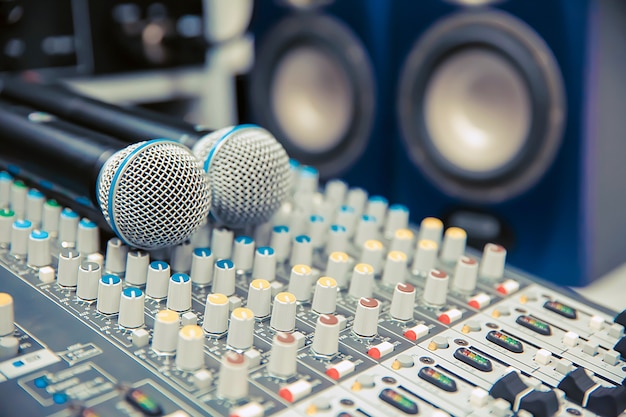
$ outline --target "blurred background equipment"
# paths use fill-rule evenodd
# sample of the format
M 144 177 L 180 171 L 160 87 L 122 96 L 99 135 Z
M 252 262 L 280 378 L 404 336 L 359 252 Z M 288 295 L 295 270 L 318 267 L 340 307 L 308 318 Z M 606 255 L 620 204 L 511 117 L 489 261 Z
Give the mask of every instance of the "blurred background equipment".
M 391 104 L 391 95 L 385 80 L 386 57 L 385 52 L 388 47 L 387 11 L 389 2 L 377 0 L 359 2 L 315 0 L 311 1 L 256 1 L 250 29 L 255 38 L 254 65 L 242 85 L 240 109 L 240 120 L 254 122 L 268 129 L 282 142 L 290 156 L 300 162 L 317 168 L 323 180 L 339 176 L 355 186 L 365 186 L 373 194 L 388 195 L 390 188 L 391 147 L 392 139 L 386 124 Z

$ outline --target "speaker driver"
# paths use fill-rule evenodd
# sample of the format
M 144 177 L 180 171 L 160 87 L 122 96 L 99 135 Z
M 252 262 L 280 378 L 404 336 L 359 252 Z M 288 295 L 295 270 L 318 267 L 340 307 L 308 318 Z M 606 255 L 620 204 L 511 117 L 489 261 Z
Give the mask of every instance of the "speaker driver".
M 525 191 L 538 181 L 552 163 L 561 141 L 565 116 L 563 84 L 557 63 L 544 41 L 527 25 L 509 14 L 495 11 L 469 11 L 444 18 L 428 29 L 411 50 L 404 65 L 399 85 L 398 109 L 403 141 L 412 160 L 434 184 L 450 195 L 467 201 L 494 203 L 507 200 Z
M 256 54 L 256 61 L 250 77 L 250 103 L 253 120 L 273 132 L 285 147 L 290 156 L 305 164 L 317 166 L 323 179 L 340 175 L 358 160 L 367 146 L 374 116 L 375 90 L 372 66 L 363 45 L 350 28 L 331 16 L 317 13 L 301 12 L 285 18 L 270 30 L 261 41 Z

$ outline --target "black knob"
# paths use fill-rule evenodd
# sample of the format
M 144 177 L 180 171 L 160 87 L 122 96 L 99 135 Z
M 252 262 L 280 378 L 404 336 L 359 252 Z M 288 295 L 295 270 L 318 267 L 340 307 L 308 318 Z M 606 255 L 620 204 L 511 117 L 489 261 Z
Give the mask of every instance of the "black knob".
M 626 327 L 626 310 L 625 310 L 620 313 L 614 318 L 614 322 L 620 324 L 625 327 Z
M 499 379 L 492 387 L 489 393 L 493 398 L 502 398 L 511 403 L 511 405 L 515 404 L 516 399 L 519 394 L 529 388 L 521 379 L 517 372 L 510 372 L 510 373 Z
M 22 5 L 16 0 L 0 0 L 0 24 L 10 25 L 15 23 L 19 21 L 22 17 L 24 10 Z
M 590 394 L 586 408 L 595 413 L 605 417 L 616 417 L 622 413 L 626 408 L 626 389 L 622 386 L 618 386 L 616 387 L 599 387 Z
M 617 342 L 613 349 L 618 352 L 619 352 L 622 357 L 622 358 L 626 358 L 626 336 L 624 336 Z
M 578 404 L 582 405 L 586 392 L 596 384 L 587 374 L 583 368 L 577 368 L 577 369 L 567 374 L 561 381 L 558 386 L 558 388 L 565 392 L 566 396 L 572 401 Z
M 533 414 L 534 417 L 549 417 L 553 415 L 558 411 L 559 407 L 558 397 L 554 391 L 533 391 L 524 396 L 520 402 L 520 408 L 528 411 Z

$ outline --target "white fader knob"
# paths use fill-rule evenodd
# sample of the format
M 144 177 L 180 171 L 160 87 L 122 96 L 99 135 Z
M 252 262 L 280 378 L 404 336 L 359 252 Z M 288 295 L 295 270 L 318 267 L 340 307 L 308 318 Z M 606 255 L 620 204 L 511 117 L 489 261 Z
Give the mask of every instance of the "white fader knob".
M 235 286 L 236 274 L 234 262 L 229 259 L 220 259 L 215 262 L 214 269 L 212 291 L 217 293 L 221 293 L 231 297 L 235 292 Z
M 314 338 L 311 347 L 314 352 L 319 355 L 325 355 L 329 356 L 338 353 L 338 341 L 340 329 L 339 320 L 335 315 L 322 314 L 318 318 L 316 324 Z
M 372 266 L 364 263 L 361 263 L 354 266 L 349 288 L 349 295 L 356 298 L 367 297 L 371 297 L 373 292 L 374 284 L 374 270 Z
M 64 208 L 61 212 L 59 216 L 59 224 L 58 237 L 59 241 L 63 247 L 74 247 L 76 242 L 76 235 L 77 231 L 78 223 L 80 219 L 77 213 L 68 208 Z
M 340 288 L 345 288 L 348 283 L 348 273 L 350 266 L 350 259 L 348 255 L 344 252 L 332 252 L 328 257 L 325 275 L 334 278 Z
M 385 238 L 390 239 L 394 237 L 395 233 L 398 229 L 404 229 L 408 227 L 409 219 L 409 209 L 403 205 L 395 204 L 390 206 L 388 211 L 384 229 L 384 234 Z
M 32 266 L 39 267 L 50 265 L 51 261 L 50 244 L 50 238 L 47 231 L 40 230 L 33 230 L 29 237 L 27 263 Z
M 248 396 L 248 360 L 245 355 L 232 351 L 228 351 L 223 354 L 220 364 L 219 377 L 217 385 L 217 396 L 234 402 Z
M 313 248 L 312 246 L 310 237 L 306 235 L 297 235 L 293 240 L 292 250 L 290 260 L 290 264 L 293 265 L 302 264 L 307 265 L 311 265 L 312 263 Z
M 478 270 L 478 262 L 474 259 L 467 256 L 463 256 L 458 259 L 455 270 L 453 284 L 453 288 L 457 291 L 465 293 L 470 293 L 475 289 L 477 280 Z
M 32 230 L 32 225 L 31 221 L 18 219 L 13 223 L 11 237 L 11 241 L 10 254 L 17 257 L 26 257 L 28 250 L 28 242 L 30 234 Z
M 355 244 L 360 247 L 367 241 L 373 239 L 377 237 L 378 226 L 377 219 L 373 216 L 365 214 L 367 215 L 362 215 L 360 220 L 358 224 L 354 239 Z
M 82 255 L 88 255 L 96 252 L 99 250 L 100 238 L 99 229 L 95 223 L 88 219 L 84 218 L 79 221 L 77 229 L 76 240 L 76 247 Z
M 246 350 L 253 346 L 254 328 L 254 314 L 251 309 L 239 307 L 233 310 L 230 317 L 230 323 L 228 328 L 227 345 L 238 350 Z
M 426 304 L 433 306 L 441 306 L 445 304 L 447 295 L 449 277 L 448 274 L 443 271 L 436 269 L 432 269 L 427 276 L 423 295 L 423 299 Z
M 217 335 L 226 332 L 228 325 L 229 308 L 228 299 L 224 294 L 213 293 L 207 295 L 206 303 L 205 307 L 203 327 L 204 331 L 210 334 Z
M 233 257 L 232 259 L 235 265 L 236 271 L 242 271 L 247 272 L 251 270 L 253 265 L 253 260 L 255 249 L 255 242 L 253 238 L 249 236 L 238 236 L 234 242 Z
M 467 233 L 462 228 L 456 227 L 449 227 L 445 232 L 440 254 L 440 258 L 443 262 L 450 263 L 455 263 L 465 253 L 467 238 Z
M 415 303 L 416 293 L 415 289 L 411 284 L 405 283 L 398 283 L 395 287 L 391 302 L 390 313 L 391 317 L 397 320 L 409 320 L 413 318 L 413 311 Z
M 270 321 L 270 325 L 275 331 L 290 332 L 295 329 L 296 309 L 296 297 L 292 294 L 288 292 L 282 292 L 277 294 L 275 298 Z
M 160 261 L 154 261 L 150 263 L 147 274 L 146 289 L 146 295 L 154 299 L 162 299 L 167 297 L 170 277 L 170 267 L 166 262 Z
M 375 274 L 380 274 L 382 270 L 383 259 L 384 251 L 384 246 L 380 241 L 376 240 L 366 240 L 363 245 L 360 259 L 360 263 L 366 263 L 372 266 Z
M 414 249 L 414 233 L 409 229 L 398 229 L 395 233 L 390 246 L 390 251 L 396 251 L 401 252 L 405 254 L 409 260 L 412 258 Z
M 216 259 L 226 259 L 231 258 L 234 235 L 233 231 L 227 229 L 221 228 L 215 228 L 213 232 L 211 240 L 211 248 L 213 252 Z
M 127 287 L 122 292 L 120 302 L 118 321 L 119 325 L 126 328 L 137 328 L 144 325 L 144 308 L 145 298 L 143 293 L 139 288 Z
M 120 278 L 115 275 L 105 275 L 100 279 L 98 289 L 98 297 L 96 307 L 98 311 L 104 314 L 114 314 L 119 312 L 119 308 L 122 289 L 122 283 Z
M 298 345 L 295 337 L 289 333 L 279 332 L 274 336 L 267 369 L 270 375 L 282 378 L 288 378 L 296 373 L 296 360 Z
M 62 209 L 60 204 L 55 200 L 50 199 L 45 202 L 43 206 L 42 215 L 42 224 L 41 228 L 47 231 L 52 236 L 58 236 L 59 220 L 59 216 Z
M 270 312 L 271 296 L 271 287 L 269 281 L 262 279 L 256 279 L 250 282 L 248 293 L 247 307 L 254 312 L 255 317 L 260 318 L 268 316 Z
M 273 228 L 271 235 L 270 245 L 274 250 L 274 255 L 277 262 L 282 262 L 286 260 L 288 256 L 290 251 L 291 239 L 291 234 L 288 226 L 282 225 L 278 225 Z
M 15 212 L 7 208 L 0 208 L 0 247 L 7 247 L 11 242 L 11 237 L 13 224 L 15 220 Z
M 152 348 L 158 353 L 166 354 L 175 352 L 177 344 L 177 338 L 180 322 L 180 318 L 177 312 L 170 310 L 161 310 L 156 315 L 155 320 L 152 344 Z
M 181 312 L 189 310 L 191 307 L 191 279 L 187 274 L 181 273 L 174 273 L 171 277 L 169 282 L 167 304 L 167 308 L 174 311 Z
M 368 337 L 374 337 L 377 333 L 378 321 L 380 310 L 380 304 L 375 298 L 361 298 L 358 302 L 353 324 L 353 331 L 357 336 Z
M 426 217 L 420 223 L 418 240 L 430 240 L 435 242 L 438 246 L 441 244 L 443 232 L 443 224 L 441 220 L 437 218 L 433 217 Z
M 323 247 L 326 240 L 326 234 L 329 224 L 325 217 L 318 215 L 311 215 L 309 219 L 308 235 L 310 238 L 312 247 L 316 249 Z
M 338 291 L 336 280 L 330 277 L 322 277 L 317 280 L 312 303 L 312 310 L 321 314 L 331 314 L 335 312 L 336 308 L 337 291 Z
M 204 367 L 205 366 L 203 349 L 204 347 L 204 334 L 201 327 L 194 325 L 186 325 L 179 329 L 176 352 L 176 360 L 175 360 L 177 368 L 186 371 L 195 371 Z
M 76 294 L 79 299 L 85 301 L 91 301 L 96 300 L 98 293 L 99 283 L 102 276 L 102 269 L 99 264 L 94 262 L 84 261 L 80 266 L 77 273 L 76 290 Z
M 418 241 L 414 261 L 412 267 L 412 272 L 418 275 L 425 276 L 431 269 L 435 267 L 438 251 L 438 246 L 436 242 L 431 240 L 423 239 Z
M 312 270 L 308 265 L 301 264 L 292 266 L 289 282 L 288 291 L 295 296 L 298 301 L 307 301 L 310 299 L 312 292 L 313 278 L 314 278 Z
M 148 252 L 144 251 L 129 251 L 126 260 L 126 266 L 125 279 L 127 284 L 138 286 L 142 286 L 146 285 L 147 278 L 150 262 L 150 256 Z
M 36 189 L 30 189 L 27 194 L 26 199 L 25 214 L 25 218 L 29 219 L 33 224 L 34 227 L 37 228 L 41 227 L 41 223 L 43 210 L 43 206 L 45 199 L 45 195 Z
M 382 284 L 389 286 L 395 286 L 397 283 L 405 281 L 407 273 L 407 261 L 408 259 L 405 253 L 398 251 L 390 251 L 387 255 L 382 275 Z
M 347 229 L 343 226 L 338 224 L 334 224 L 330 226 L 327 240 L 326 245 L 326 253 L 339 252 L 343 252 L 347 250 L 348 242 L 348 236 Z
M 270 282 L 274 281 L 276 274 L 276 257 L 274 249 L 272 247 L 266 246 L 257 248 L 254 259 L 252 276 L 255 278 L 261 278 Z
M 170 267 L 172 271 L 176 272 L 180 272 L 189 273 L 191 268 L 193 249 L 191 241 L 186 241 L 177 245 L 176 245 L 171 248 L 170 261 Z
M 214 256 L 209 248 L 197 248 L 193 250 L 190 274 L 191 279 L 193 284 L 202 287 L 209 285 L 212 282 L 214 269 Z
M 493 243 L 489 243 L 484 246 L 483 255 L 480 265 L 479 274 L 480 276 L 488 279 L 495 280 L 502 278 L 504 271 L 507 251 L 504 247 Z
M 7 293 L 0 293 L 0 336 L 6 336 L 12 334 L 14 330 L 14 303 L 13 299 L 11 295 Z
M 112 238 L 107 241 L 106 257 L 105 264 L 105 270 L 110 273 L 115 274 L 120 276 L 124 274 L 126 270 L 126 264 L 128 253 L 128 246 L 124 245 L 120 239 L 116 238 Z

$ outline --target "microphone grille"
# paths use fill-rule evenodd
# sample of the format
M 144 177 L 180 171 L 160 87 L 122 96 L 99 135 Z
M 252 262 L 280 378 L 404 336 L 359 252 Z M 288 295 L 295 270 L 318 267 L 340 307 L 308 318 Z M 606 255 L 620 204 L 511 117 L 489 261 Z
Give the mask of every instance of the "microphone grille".
M 144 249 L 157 249 L 181 243 L 190 237 L 205 221 L 210 209 L 211 193 L 208 179 L 199 161 L 187 147 L 172 141 L 157 139 L 151 141 L 136 143 L 122 149 L 109 158 L 100 171 L 98 182 L 98 202 L 106 220 L 116 234 L 124 241 L 131 246 Z
M 266 130 L 254 125 L 242 125 L 234 128 L 224 128 L 209 135 L 199 141 L 194 147 L 194 152 L 203 163 L 213 190 L 211 211 L 214 217 L 229 227 L 236 228 L 251 225 L 257 225 L 270 219 L 287 197 L 290 187 L 289 157 L 281 144 Z

